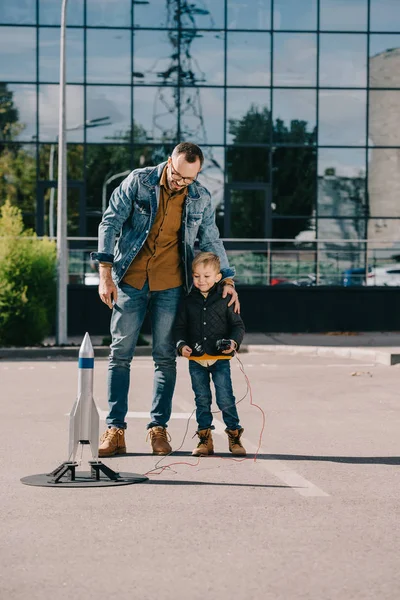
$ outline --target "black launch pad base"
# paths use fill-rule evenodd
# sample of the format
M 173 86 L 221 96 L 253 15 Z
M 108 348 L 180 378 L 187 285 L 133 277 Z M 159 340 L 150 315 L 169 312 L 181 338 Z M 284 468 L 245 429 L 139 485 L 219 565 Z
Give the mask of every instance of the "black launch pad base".
M 90 472 L 77 471 L 78 463 L 74 462 L 64 462 L 52 472 L 47 474 L 38 474 L 21 478 L 21 482 L 27 485 L 45 487 L 74 488 L 87 487 L 113 487 L 138 483 L 142 483 L 148 481 L 148 477 L 139 474 L 122 472 L 123 473 L 116 472 L 104 464 L 100 461 L 89 461 L 90 468 Z

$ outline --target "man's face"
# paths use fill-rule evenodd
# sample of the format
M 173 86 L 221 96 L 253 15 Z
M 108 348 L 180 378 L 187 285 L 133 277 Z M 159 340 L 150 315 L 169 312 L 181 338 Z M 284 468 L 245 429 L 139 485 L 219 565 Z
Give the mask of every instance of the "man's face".
M 221 273 L 216 270 L 214 266 L 210 265 L 206 265 L 203 263 L 199 263 L 195 268 L 193 272 L 193 285 L 197 288 L 202 292 L 208 292 L 213 286 L 216 282 L 220 281 L 222 276 Z
M 199 158 L 193 163 L 186 162 L 184 154 L 180 154 L 173 157 L 169 157 L 167 169 L 167 180 L 169 189 L 173 192 L 179 191 L 194 181 L 197 177 L 201 167 Z

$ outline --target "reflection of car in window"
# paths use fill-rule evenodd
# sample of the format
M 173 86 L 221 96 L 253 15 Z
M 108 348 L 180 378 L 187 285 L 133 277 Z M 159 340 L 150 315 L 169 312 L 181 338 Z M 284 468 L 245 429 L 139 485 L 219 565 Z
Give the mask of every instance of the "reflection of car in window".
M 394 265 L 392 264 L 372 269 L 368 276 L 367 281 L 367 286 L 400 286 L 400 265 Z
M 365 266 L 361 268 L 352 268 L 346 269 L 343 273 L 343 286 L 347 287 L 354 286 L 361 286 L 366 285 L 366 271 Z M 368 267 L 368 273 L 372 272 L 371 271 L 371 267 Z

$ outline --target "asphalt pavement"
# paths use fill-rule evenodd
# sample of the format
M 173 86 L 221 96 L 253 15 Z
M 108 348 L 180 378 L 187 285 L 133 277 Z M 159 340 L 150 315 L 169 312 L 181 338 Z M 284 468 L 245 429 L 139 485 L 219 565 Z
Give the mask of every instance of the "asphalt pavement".
M 215 457 L 195 459 L 189 455 L 195 444 L 193 418 L 183 439 L 194 403 L 185 359 L 179 359 L 177 385 L 169 431 L 174 449 L 182 448 L 160 464 L 170 466 L 159 474 L 149 475 L 149 482 L 116 488 L 55 489 L 21 485 L 20 477 L 50 471 L 68 457 L 68 415 L 76 396 L 77 368 L 75 361 L 0 361 L 0 384 L 2 449 L 0 479 L 0 597 L 9 600 L 106 598 L 156 600 L 397 600 L 400 596 L 400 572 L 398 568 L 400 537 L 399 366 L 387 367 L 367 359 L 362 361 L 339 356 L 313 356 L 267 352 L 249 352 L 240 356 L 251 385 L 252 402 L 264 410 L 266 419 L 261 448 L 254 462 L 262 426 L 262 412 L 251 404 L 245 380 L 237 362 L 232 362 L 234 387 L 241 419 L 249 459 L 241 462 L 230 460 L 226 435 L 219 415 L 215 415 Z M 150 407 L 153 369 L 151 357 L 138 357 L 133 361 L 127 436 L 128 455 L 104 460 L 112 469 L 143 474 L 152 470 L 159 459 L 151 454 L 145 431 Z M 107 360 L 95 360 L 95 400 L 103 419 L 107 408 L 106 388 Z M 81 467 L 86 470 L 89 456 L 85 448 Z

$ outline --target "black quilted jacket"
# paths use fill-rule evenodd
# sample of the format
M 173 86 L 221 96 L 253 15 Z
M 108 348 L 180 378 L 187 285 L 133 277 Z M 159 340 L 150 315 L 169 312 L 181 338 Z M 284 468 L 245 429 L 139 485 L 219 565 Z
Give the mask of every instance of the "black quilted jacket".
M 220 339 L 232 339 L 237 343 L 238 349 L 243 339 L 245 330 L 243 322 L 240 315 L 234 313 L 233 306 L 227 307 L 231 297 L 228 293 L 227 298 L 222 298 L 222 284 L 216 284 L 209 292 L 206 299 L 197 288 L 193 288 L 189 295 L 184 298 L 181 304 L 175 324 L 174 332 L 177 349 L 186 344 L 194 350 L 192 356 L 198 356 L 204 353 L 212 355 L 218 355 L 223 353 L 217 351 L 216 341 Z M 196 352 L 196 343 L 198 348 Z

